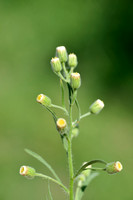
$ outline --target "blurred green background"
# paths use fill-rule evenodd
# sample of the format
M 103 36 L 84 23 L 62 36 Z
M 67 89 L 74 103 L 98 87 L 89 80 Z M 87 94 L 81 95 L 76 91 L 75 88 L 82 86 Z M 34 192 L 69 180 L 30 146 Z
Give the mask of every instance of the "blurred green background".
M 98 98 L 104 100 L 105 104 L 105 108 L 98 116 L 91 116 L 81 121 L 80 126 L 80 135 L 73 143 L 73 149 L 74 169 L 77 170 L 83 162 L 98 158 L 108 161 L 121 161 L 124 169 L 121 173 L 112 176 L 103 173 L 90 184 L 85 193 L 84 200 L 133 200 L 133 194 L 132 184 L 133 178 L 133 114 L 133 95 L 133 53 L 133 2 L 121 0 L 112 1 L 100 0 L 90 0 L 64 1 L 22 0 L 18 1 L 14 0 L 1 0 L 0 4 L 0 114 L 0 200 L 21 200 L 26 199 L 39 200 L 45 200 L 47 193 L 47 182 L 38 178 L 32 180 L 28 180 L 19 175 L 19 169 L 21 165 L 26 165 L 33 166 L 39 172 L 51 175 L 46 168 L 40 163 L 25 153 L 23 148 L 28 148 L 36 152 L 42 156 L 50 163 L 66 185 L 68 185 L 68 169 L 66 156 L 58 133 L 55 129 L 55 126 L 51 116 L 46 110 L 36 103 L 36 96 L 40 93 L 47 94 L 55 104 L 61 104 L 59 81 L 55 74 L 51 71 L 50 60 L 55 54 L 55 48 L 62 45 L 66 46 L 68 52 L 77 54 L 79 63 L 77 71 L 81 73 L 82 81 L 82 86 L 79 91 L 78 96 L 79 101 L 83 114 L 87 111 L 90 104 Z M 51 190 L 53 194 L 54 200 L 67 199 L 63 191 L 57 186 L 51 183 Z

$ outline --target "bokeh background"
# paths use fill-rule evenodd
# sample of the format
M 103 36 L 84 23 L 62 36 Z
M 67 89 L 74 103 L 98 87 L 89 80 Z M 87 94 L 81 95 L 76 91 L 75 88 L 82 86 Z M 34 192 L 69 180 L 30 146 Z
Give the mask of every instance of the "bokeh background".
M 46 110 L 36 103 L 36 96 L 40 93 L 47 94 L 52 100 L 54 104 L 61 104 L 59 83 L 58 79 L 51 69 L 50 60 L 55 54 L 55 49 L 57 46 L 64 45 L 69 53 L 75 52 L 78 57 L 78 66 L 77 71 L 81 73 L 82 81 L 82 86 L 79 91 L 78 97 L 82 112 L 85 113 L 88 109 L 90 104 L 98 98 L 104 100 L 105 104 L 105 108 L 98 116 L 91 116 L 81 121 L 80 126 L 80 135 L 73 143 L 73 149 L 74 169 L 77 170 L 84 161 L 88 161 L 92 159 L 103 159 L 109 162 L 118 160 L 122 162 L 124 168 L 122 172 L 113 176 L 103 173 L 89 185 L 85 193 L 84 200 L 133 200 L 133 194 L 132 184 L 133 180 L 133 115 L 133 95 L 133 37 L 133 1 L 118 0 L 114 1 L 98 0 L 57 1 L 51 0 L 47 1 L 39 0 L 23 0 L 18 1 L 14 0 L 0 0 L 0 114 L 0 200 L 33 199 L 44 200 L 48 194 L 47 182 L 38 178 L 32 180 L 28 180 L 19 175 L 19 169 L 21 165 L 26 165 L 33 166 L 39 172 L 51 175 L 46 168 L 36 160 L 25 153 L 23 148 L 28 148 L 36 152 L 42 156 L 50 163 L 66 185 L 68 185 L 68 169 L 66 156 L 58 133 L 55 129 L 55 125 L 51 116 Z M 63 191 L 57 186 L 51 183 L 51 189 L 54 200 L 67 199 Z M 58 114 L 62 117 L 62 112 Z

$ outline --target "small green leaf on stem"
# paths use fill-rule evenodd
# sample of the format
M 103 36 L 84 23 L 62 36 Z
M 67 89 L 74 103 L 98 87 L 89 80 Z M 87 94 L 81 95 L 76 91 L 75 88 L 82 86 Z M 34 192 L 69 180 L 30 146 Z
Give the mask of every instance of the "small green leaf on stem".
M 27 153 L 32 156 L 38 160 L 48 168 L 57 180 L 61 183 L 61 181 L 53 169 L 41 156 L 36 153 L 31 151 L 32 150 L 26 149 L 25 148 L 26 153 Z

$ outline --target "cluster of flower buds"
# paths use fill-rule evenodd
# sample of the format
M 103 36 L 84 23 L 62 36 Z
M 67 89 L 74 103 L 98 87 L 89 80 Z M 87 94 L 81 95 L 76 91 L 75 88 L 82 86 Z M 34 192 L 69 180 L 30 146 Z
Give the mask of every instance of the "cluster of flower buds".
M 31 167 L 27 166 L 21 166 L 20 171 L 19 170 L 20 175 L 27 177 L 25 178 L 30 178 L 31 179 L 35 177 L 36 173 L 35 169 Z
M 81 81 L 80 74 L 76 72 L 75 74 L 73 71 L 76 67 L 78 63 L 77 58 L 77 56 L 73 53 L 72 53 L 68 55 L 67 52 L 66 48 L 64 46 L 60 46 L 56 48 L 56 57 L 51 59 L 52 70 L 62 79 L 67 81 L 66 82 L 70 83 L 71 86 L 73 90 L 77 90 L 80 86 L 81 85 Z M 66 70 L 66 67 L 62 64 L 65 63 L 66 63 L 66 61 L 68 65 Z

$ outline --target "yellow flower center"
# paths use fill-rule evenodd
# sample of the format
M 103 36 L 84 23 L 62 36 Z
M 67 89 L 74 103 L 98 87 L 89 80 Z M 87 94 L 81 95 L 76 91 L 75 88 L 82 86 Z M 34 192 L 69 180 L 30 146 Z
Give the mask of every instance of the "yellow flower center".
M 62 119 L 61 119 L 58 121 L 59 125 L 64 125 L 65 123 L 66 122 Z
M 57 127 L 60 129 L 64 129 L 66 126 L 66 120 L 62 118 L 59 118 L 57 121 Z
M 122 164 L 118 161 L 117 160 L 115 167 L 117 171 L 121 171 L 123 167 L 122 168 Z
M 121 164 L 119 162 L 118 164 L 118 168 L 120 169 L 121 168 Z
M 20 172 L 21 173 L 25 172 L 24 171 L 24 167 L 21 167 Z
M 45 97 L 45 95 L 41 94 L 38 95 L 36 100 L 40 103 Z
M 40 100 L 42 97 L 42 95 L 38 95 L 37 100 Z

